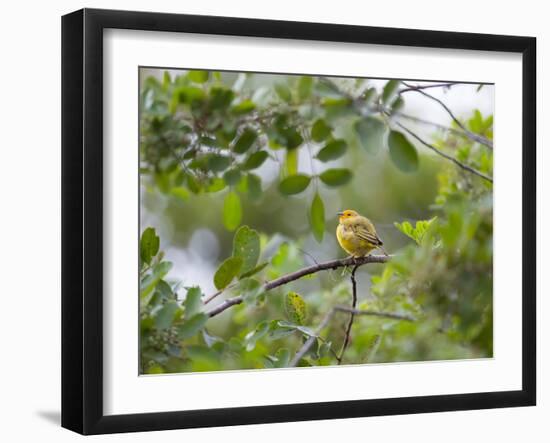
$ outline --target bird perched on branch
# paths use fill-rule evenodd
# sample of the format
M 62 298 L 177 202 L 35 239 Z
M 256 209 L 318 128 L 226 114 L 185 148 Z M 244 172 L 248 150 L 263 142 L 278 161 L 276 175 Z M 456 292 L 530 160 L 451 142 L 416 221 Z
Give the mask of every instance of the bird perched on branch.
M 338 213 L 339 217 L 339 224 L 336 231 L 337 238 L 340 245 L 347 253 L 356 258 L 366 256 L 373 250 L 378 249 L 382 250 L 385 255 L 387 255 L 386 251 L 382 248 L 383 243 L 377 234 L 373 223 L 367 218 L 360 215 L 355 210 L 346 210 Z

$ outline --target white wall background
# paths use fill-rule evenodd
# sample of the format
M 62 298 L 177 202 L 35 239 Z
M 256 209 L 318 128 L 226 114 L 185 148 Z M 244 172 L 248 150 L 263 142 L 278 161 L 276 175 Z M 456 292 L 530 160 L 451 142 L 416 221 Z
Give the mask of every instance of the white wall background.
M 529 35 L 538 37 L 538 149 L 542 154 L 544 122 L 550 120 L 550 111 L 541 104 L 550 105 L 550 94 L 543 84 L 543 78 L 550 76 L 550 29 L 547 25 L 548 13 L 543 2 L 528 0 L 521 2 L 485 2 L 466 0 L 456 3 L 429 0 L 380 2 L 322 2 L 318 0 L 263 2 L 208 0 L 197 2 L 144 1 L 138 0 L 32 2 L 20 0 L 6 3 L 2 7 L 0 89 L 0 234 L 0 423 L 0 435 L 3 441 L 76 441 L 84 438 L 59 427 L 60 393 L 60 15 L 85 6 L 91 7 L 250 17 L 473 32 Z M 119 435 L 96 437 L 94 441 L 178 442 L 185 441 L 263 442 L 311 440 L 318 442 L 334 442 L 346 437 L 370 441 L 455 442 L 488 440 L 501 442 L 548 441 L 550 434 L 547 423 L 550 415 L 550 383 L 545 375 L 550 371 L 550 322 L 543 322 L 550 304 L 545 296 L 550 290 L 550 279 L 547 272 L 545 278 L 539 278 L 539 407 L 357 419 Z M 542 177 L 543 166 L 550 175 L 549 156 L 539 154 L 539 226 L 548 225 L 550 220 L 549 179 Z M 539 277 L 550 264 L 549 252 L 540 252 L 545 245 L 550 250 L 550 235 L 546 232 L 539 235 Z

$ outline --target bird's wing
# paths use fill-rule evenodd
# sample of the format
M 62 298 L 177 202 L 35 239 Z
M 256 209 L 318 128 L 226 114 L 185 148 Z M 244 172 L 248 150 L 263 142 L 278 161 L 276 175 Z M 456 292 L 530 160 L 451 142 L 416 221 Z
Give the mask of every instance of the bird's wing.
M 383 243 L 376 233 L 373 226 L 370 222 L 365 225 L 359 224 L 352 225 L 353 232 L 361 239 L 366 241 L 373 245 L 377 246 L 379 245 L 383 245 Z

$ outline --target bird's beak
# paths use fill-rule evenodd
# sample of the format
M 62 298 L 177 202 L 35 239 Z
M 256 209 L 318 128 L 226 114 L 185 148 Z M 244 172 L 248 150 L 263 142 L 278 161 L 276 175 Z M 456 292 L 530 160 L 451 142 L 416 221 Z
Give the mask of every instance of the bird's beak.
M 342 216 L 345 214 L 341 211 L 337 213 L 338 216 Z

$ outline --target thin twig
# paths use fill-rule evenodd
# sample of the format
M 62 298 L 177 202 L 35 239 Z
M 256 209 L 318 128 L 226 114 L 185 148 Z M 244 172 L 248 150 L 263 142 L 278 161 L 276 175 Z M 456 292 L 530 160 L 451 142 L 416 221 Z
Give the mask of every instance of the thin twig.
M 413 322 L 417 320 L 409 315 L 389 312 L 365 310 L 361 310 L 345 306 L 334 306 L 325 316 L 315 331 L 316 331 L 315 335 L 310 336 L 298 351 L 290 362 L 288 367 L 296 367 L 301 359 L 304 357 L 320 334 L 328 325 L 334 314 L 340 312 L 347 313 L 351 313 L 356 316 L 372 316 Z
M 339 355 L 337 359 L 339 365 L 341 364 L 343 356 L 349 344 L 350 340 L 351 331 L 353 323 L 355 316 L 355 311 L 357 304 L 357 285 L 356 281 L 355 276 L 358 266 L 355 266 L 352 271 L 350 276 L 352 284 L 352 309 L 353 309 L 350 313 L 349 321 L 346 329 L 344 341 Z
M 443 101 L 436 97 L 427 93 L 419 87 L 415 87 L 403 82 L 404 85 L 415 91 L 436 102 L 446 111 L 453 120 L 464 132 L 468 137 L 477 142 L 493 150 L 493 143 L 489 140 L 484 137 L 477 134 L 473 133 L 466 128 L 462 123 L 454 114 L 451 110 Z
M 333 270 L 343 267 L 350 266 L 361 266 L 370 263 L 384 263 L 390 260 L 392 256 L 374 255 L 357 258 L 350 257 L 343 259 L 337 259 L 309 266 L 285 275 L 271 281 L 264 283 L 262 290 L 266 292 L 278 287 L 299 279 L 305 276 L 316 273 L 320 271 L 332 269 Z M 227 299 L 222 303 L 206 313 L 211 318 L 219 314 L 232 306 L 242 303 L 244 299 L 242 296 L 239 296 Z
M 333 307 L 325 316 L 317 328 L 315 335 L 310 335 L 299 350 L 292 359 L 289 363 L 288 367 L 296 367 L 299 362 L 303 357 L 309 350 L 313 344 L 317 339 L 321 332 L 329 323 L 332 317 L 336 311 Z
M 411 85 L 407 85 L 407 84 L 403 82 L 407 87 L 402 89 L 398 91 L 398 94 L 406 93 L 407 92 L 420 90 L 434 88 L 440 88 L 438 87 L 446 88 L 450 88 L 457 85 L 464 84 L 466 83 L 463 83 L 457 82 L 433 84 L 425 85 L 416 85 L 418 86 Z
M 452 156 L 438 149 L 438 148 L 424 140 L 415 133 L 399 122 L 394 123 L 406 132 L 422 144 L 433 151 L 439 155 L 452 162 L 460 168 L 476 175 L 493 184 L 493 179 L 472 167 L 469 166 L 461 162 Z

